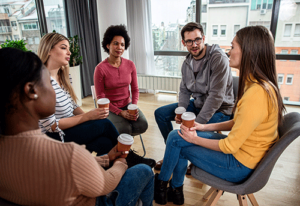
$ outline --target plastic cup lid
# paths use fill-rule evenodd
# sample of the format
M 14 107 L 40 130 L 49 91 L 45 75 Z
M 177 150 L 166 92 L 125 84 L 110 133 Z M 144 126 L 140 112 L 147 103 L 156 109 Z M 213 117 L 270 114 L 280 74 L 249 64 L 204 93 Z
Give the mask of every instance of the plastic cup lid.
M 135 104 L 131 104 L 129 105 L 128 106 L 128 110 L 133 110 L 138 109 L 138 106 Z
M 186 121 L 193 120 L 197 117 L 196 116 L 194 113 L 190 112 L 184 112 L 181 117 L 183 120 L 188 120 Z
M 181 114 L 185 112 L 187 110 L 183 107 L 177 107 L 175 110 L 176 115 L 177 114 Z
M 102 99 L 98 99 L 97 102 L 97 103 L 101 105 L 102 104 L 106 104 L 110 103 L 110 100 L 107 98 L 100 98 Z
M 118 136 L 118 141 L 123 144 L 126 145 L 132 145 L 134 142 L 134 140 L 132 136 L 128 134 L 123 134 L 125 133 L 121 134 Z

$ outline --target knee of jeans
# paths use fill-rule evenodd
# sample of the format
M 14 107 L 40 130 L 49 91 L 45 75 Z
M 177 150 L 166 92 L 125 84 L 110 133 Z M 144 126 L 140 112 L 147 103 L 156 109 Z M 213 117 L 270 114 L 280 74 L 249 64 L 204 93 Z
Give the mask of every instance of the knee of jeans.
M 149 166 L 145 164 L 138 164 L 134 166 L 139 172 L 139 174 L 142 174 L 146 177 L 150 177 L 154 176 L 154 174 L 150 166 Z
M 162 110 L 161 112 L 162 108 L 159 108 L 155 110 L 154 113 L 155 119 L 161 118 L 161 116 Z
M 182 139 L 178 133 L 179 130 L 174 130 L 170 132 L 167 139 L 167 144 L 170 143 L 172 143 L 178 139 Z

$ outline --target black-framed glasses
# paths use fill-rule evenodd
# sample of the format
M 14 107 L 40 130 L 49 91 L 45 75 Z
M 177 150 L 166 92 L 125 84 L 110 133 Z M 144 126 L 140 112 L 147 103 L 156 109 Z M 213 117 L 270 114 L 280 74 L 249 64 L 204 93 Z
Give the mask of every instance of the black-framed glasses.
M 195 43 L 194 42 L 198 45 L 200 44 L 203 38 L 197 38 L 194 40 L 189 40 L 185 41 L 185 42 L 187 46 L 191 46 Z

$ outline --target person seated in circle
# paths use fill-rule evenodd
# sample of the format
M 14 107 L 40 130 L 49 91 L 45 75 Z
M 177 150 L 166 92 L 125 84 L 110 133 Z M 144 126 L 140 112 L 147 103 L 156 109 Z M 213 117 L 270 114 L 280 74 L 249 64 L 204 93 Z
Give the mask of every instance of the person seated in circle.
M 108 53 L 110 56 L 98 64 L 95 69 L 94 76 L 94 82 L 97 98 L 98 99 L 103 98 L 107 98 L 110 100 L 108 120 L 111 120 L 116 127 L 119 133 L 125 133 L 130 134 L 133 136 L 144 133 L 148 129 L 148 124 L 145 116 L 139 108 L 135 114 L 129 114 L 128 107 L 132 104 L 137 105 L 139 97 L 139 91 L 137 79 L 137 73 L 136 68 L 133 62 L 122 57 L 123 52 L 130 46 L 130 38 L 124 25 L 113 25 L 108 27 L 104 34 L 102 45 L 104 51 Z M 139 158 L 140 163 L 144 163 L 154 167 L 156 162 L 152 159 L 143 158 Z M 129 97 L 131 93 L 133 97 Z
M 184 204 L 183 185 L 188 160 L 192 162 L 195 166 L 213 175 L 230 182 L 239 183 L 244 181 L 248 178 L 269 149 L 279 138 L 278 131 L 278 126 L 281 122 L 285 109 L 278 85 L 276 71 L 276 58 L 274 44 L 274 40 L 268 29 L 262 26 L 249 26 L 238 31 L 231 44 L 229 66 L 240 70 L 238 93 L 234 108 L 234 119 L 220 123 L 202 124 L 195 122 L 193 127 L 189 128 L 182 124 L 179 130 L 174 130 L 169 134 L 163 163 L 160 174 L 155 174 L 155 202 L 159 204 L 166 204 L 170 199 L 175 204 Z M 220 134 L 212 131 L 230 131 L 228 135 Z M 168 192 L 167 191 L 167 185 L 172 173 L 173 175 Z
M 127 170 L 126 158 L 120 158 L 121 152 L 117 152 L 114 146 L 106 155 L 94 157 L 83 147 L 73 142 L 63 143 L 48 137 L 39 127 L 39 120 L 47 117 L 55 112 L 57 103 L 49 71 L 42 63 L 38 56 L 31 52 L 24 52 L 20 50 L 11 48 L 0 49 L 1 72 L 0 79 L 0 85 L 3 89 L 0 104 L 0 126 L 1 130 L 0 139 L 0 197 L 8 201 L 21 205 L 81 205 L 85 206 L 116 205 L 135 205 L 139 198 L 144 206 L 151 206 L 153 201 L 154 181 L 153 172 L 149 166 L 142 164 L 137 165 Z M 107 166 L 111 161 L 112 167 L 105 171 L 102 166 Z
M 86 144 L 86 149 L 91 152 L 95 152 L 99 155 L 108 153 L 117 143 L 117 138 L 119 134 L 114 125 L 107 119 L 109 112 L 107 108 L 97 108 L 85 113 L 76 103 L 77 98 L 71 83 L 71 77 L 69 74 L 69 62 L 71 53 L 69 49 L 69 42 L 68 38 L 58 33 L 53 32 L 43 36 L 38 47 L 38 55 L 50 73 L 51 83 L 56 95 L 56 106 L 55 112 L 48 117 L 42 119 L 38 122 L 43 133 L 54 139 L 69 142 L 73 141 L 79 144 Z

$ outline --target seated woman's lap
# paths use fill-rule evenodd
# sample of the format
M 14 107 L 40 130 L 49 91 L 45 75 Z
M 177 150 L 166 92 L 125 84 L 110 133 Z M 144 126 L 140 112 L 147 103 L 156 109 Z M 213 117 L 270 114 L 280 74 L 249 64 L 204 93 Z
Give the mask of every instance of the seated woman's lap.
M 66 142 L 75 142 L 78 144 L 85 144 L 87 149 L 91 152 L 94 151 L 99 155 L 105 154 L 110 151 L 111 148 L 117 144 L 117 138 L 119 134 L 113 124 L 107 119 L 103 119 L 99 120 L 94 120 L 82 123 L 71 128 L 62 131 L 65 133 L 64 140 Z M 60 141 L 60 137 L 58 133 L 45 133 L 50 137 Z
M 235 158 L 232 154 L 225 154 L 222 152 L 216 151 L 209 149 L 196 145 L 187 142 L 181 138 L 178 134 L 176 136 L 177 131 L 172 131 L 169 136 L 168 141 L 172 142 L 176 141 L 181 142 L 175 145 L 181 146 L 180 157 L 191 161 L 194 165 L 207 172 L 222 179 L 232 182 L 240 182 L 244 180 L 251 174 L 252 170 L 246 167 L 239 162 Z M 204 138 L 211 139 L 223 139 L 228 136 L 212 132 L 203 132 L 197 131 L 197 135 Z

